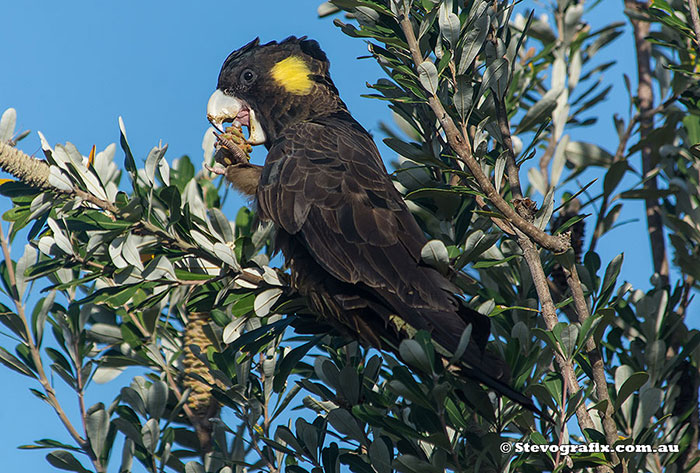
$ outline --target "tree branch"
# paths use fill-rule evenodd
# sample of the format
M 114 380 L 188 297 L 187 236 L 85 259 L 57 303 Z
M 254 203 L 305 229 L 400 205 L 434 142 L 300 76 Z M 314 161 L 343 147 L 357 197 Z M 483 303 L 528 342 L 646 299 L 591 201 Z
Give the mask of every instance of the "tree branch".
M 700 17 L 698 11 L 698 4 L 697 0 L 688 0 L 688 6 L 692 23 L 693 29 L 695 33 L 695 42 L 696 48 L 700 53 Z
M 628 15 L 633 28 L 637 60 L 638 84 L 637 94 L 639 111 L 641 115 L 639 132 L 640 142 L 644 142 L 649 134 L 653 129 L 653 115 L 649 113 L 653 109 L 653 95 L 651 65 L 651 43 L 645 40 L 650 31 L 650 23 Z M 647 222 L 651 246 L 654 271 L 660 275 L 666 285 L 669 279 L 669 265 L 667 259 L 661 209 L 657 198 L 649 197 L 645 199 Z M 652 146 L 646 143 L 641 150 L 643 175 L 647 176 L 655 169 Z M 632 11 L 639 11 L 648 8 L 648 3 L 634 0 L 625 0 L 625 7 Z M 646 188 L 653 193 L 658 189 L 657 179 L 654 175 L 647 182 Z
M 594 339 L 591 337 L 587 339 L 585 347 L 587 352 L 592 369 L 596 394 L 598 401 L 606 401 L 605 411 L 601 415 L 601 420 L 608 445 L 613 445 L 618 439 L 618 431 L 617 426 L 612 416 L 614 412 L 612 400 L 610 399 L 603 360 L 599 349 L 596 345 Z M 568 267 L 564 266 L 564 270 L 568 285 L 571 291 L 579 323 L 585 322 L 590 316 L 587 302 L 582 289 L 582 285 L 577 270 L 575 261 Z M 614 464 L 619 464 L 620 459 L 614 451 L 611 455 Z M 622 471 L 626 473 L 627 469 L 626 462 L 622 462 Z
M 454 122 L 444 108 L 437 96 L 433 94 L 428 97 L 429 105 L 444 130 L 450 146 L 469 169 L 481 188 L 497 210 L 501 213 L 525 234 L 541 246 L 556 253 L 565 252 L 570 246 L 569 238 L 565 235 L 559 235 L 555 236 L 547 234 L 517 213 L 502 197 L 482 170 L 480 165 L 474 157 L 467 137 L 462 135 Z M 400 20 L 401 28 L 405 35 L 414 62 L 416 67 L 421 64 L 423 60 L 413 27 L 407 12 L 402 15 Z

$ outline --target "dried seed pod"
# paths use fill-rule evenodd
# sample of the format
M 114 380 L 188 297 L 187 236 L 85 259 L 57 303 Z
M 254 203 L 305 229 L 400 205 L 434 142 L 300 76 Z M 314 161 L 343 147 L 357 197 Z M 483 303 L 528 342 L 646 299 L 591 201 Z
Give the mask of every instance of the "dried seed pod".
M 188 406 L 201 422 L 206 423 L 208 419 L 218 413 L 219 405 L 212 395 L 210 385 L 214 384 L 214 380 L 207 367 L 193 352 L 191 347 L 194 345 L 199 347 L 201 352 L 205 352 L 207 348 L 211 343 L 203 329 L 209 323 L 209 313 L 192 312 L 185 327 L 184 336 L 184 359 L 183 363 L 185 376 L 183 382 L 184 386 L 192 388 L 187 402 Z M 208 382 L 206 383 L 192 377 L 193 373 Z

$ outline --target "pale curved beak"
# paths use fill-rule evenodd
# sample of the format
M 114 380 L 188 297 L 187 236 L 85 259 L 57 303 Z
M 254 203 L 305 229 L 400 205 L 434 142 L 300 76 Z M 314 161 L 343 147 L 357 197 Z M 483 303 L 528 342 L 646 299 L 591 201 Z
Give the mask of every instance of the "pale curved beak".
M 207 105 L 207 118 L 218 130 L 223 130 L 223 123 L 232 123 L 238 126 L 247 126 L 249 130 L 249 136 L 246 141 L 252 145 L 256 145 L 263 144 L 267 139 L 260 123 L 256 118 L 254 110 L 251 109 L 246 102 L 236 97 L 226 94 L 218 88 L 211 96 Z

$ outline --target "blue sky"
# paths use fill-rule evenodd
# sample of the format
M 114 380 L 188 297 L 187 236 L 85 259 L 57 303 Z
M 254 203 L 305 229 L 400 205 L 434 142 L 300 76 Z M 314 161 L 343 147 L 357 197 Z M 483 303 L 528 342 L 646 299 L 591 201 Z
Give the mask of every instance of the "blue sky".
M 306 35 L 319 41 L 331 60 L 333 79 L 354 116 L 379 139 L 379 121 L 392 121 L 385 103 L 359 97 L 366 92 L 365 81 L 373 82 L 382 73 L 373 61 L 354 59 L 367 53 L 364 42 L 344 36 L 329 19 L 317 20 L 316 8 L 320 0 L 251 2 L 235 1 L 215 3 L 172 1 L 143 1 L 99 2 L 82 0 L 69 2 L 27 1 L 5 2 L 0 7 L 3 72 L 0 76 L 0 112 L 9 107 L 17 108 L 19 129 L 41 130 L 51 144 L 71 141 L 86 155 L 93 144 L 100 150 L 119 139 L 117 119 L 122 115 L 133 152 L 142 159 L 159 140 L 169 144 L 169 161 L 187 153 L 198 167 L 202 159 L 201 141 L 208 124 L 205 117 L 206 101 L 215 88 L 219 67 L 229 52 L 259 35 L 263 41 L 282 39 L 289 35 Z M 4 471 L 50 471 L 43 457 L 46 452 L 19 451 L 15 447 L 43 437 L 69 440 L 50 408 L 28 393 L 27 387 L 37 387 L 21 376 L 0 368 L 0 382 L 5 386 L 0 397 L 0 426 L 0 454 Z M 627 259 L 621 276 L 642 289 L 648 288 L 649 249 L 645 237 L 637 248 L 627 235 L 647 233 L 642 220 L 612 232 L 598 246 L 604 263 L 623 250 Z M 606 75 L 606 81 L 616 84 L 613 99 L 625 97 L 620 73 L 634 71 L 631 36 L 625 36 L 612 48 L 620 64 Z M 627 110 L 626 102 L 603 104 L 599 109 L 603 118 L 595 128 L 577 138 L 597 137 L 598 143 L 613 149 L 617 143 L 610 116 L 613 111 Z M 594 25 L 622 18 L 621 2 L 607 2 L 590 18 Z M 88 397 L 88 405 L 114 397 L 113 386 L 94 386 Z M 34 132 L 19 147 L 30 154 L 41 154 L 38 136 Z M 643 219 L 642 206 L 632 206 L 626 217 Z M 386 162 L 394 158 L 394 153 L 380 145 Z M 73 399 L 58 379 L 59 392 Z M 9 208 L 4 200 L 0 202 L 0 213 Z M 697 315 L 690 324 L 697 328 L 700 324 Z M 528 1 L 523 3 L 541 9 L 539 3 Z M 78 406 L 66 403 L 74 415 Z M 24 246 L 18 238 L 16 247 Z

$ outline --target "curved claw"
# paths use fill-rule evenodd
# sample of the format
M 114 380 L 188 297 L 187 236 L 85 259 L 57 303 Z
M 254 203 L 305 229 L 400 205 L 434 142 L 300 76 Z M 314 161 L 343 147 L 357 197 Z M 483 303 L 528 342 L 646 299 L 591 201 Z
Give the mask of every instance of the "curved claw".
M 226 171 L 225 167 L 219 166 L 215 166 L 213 167 L 208 164 L 204 163 L 204 168 L 216 175 L 225 175 Z

